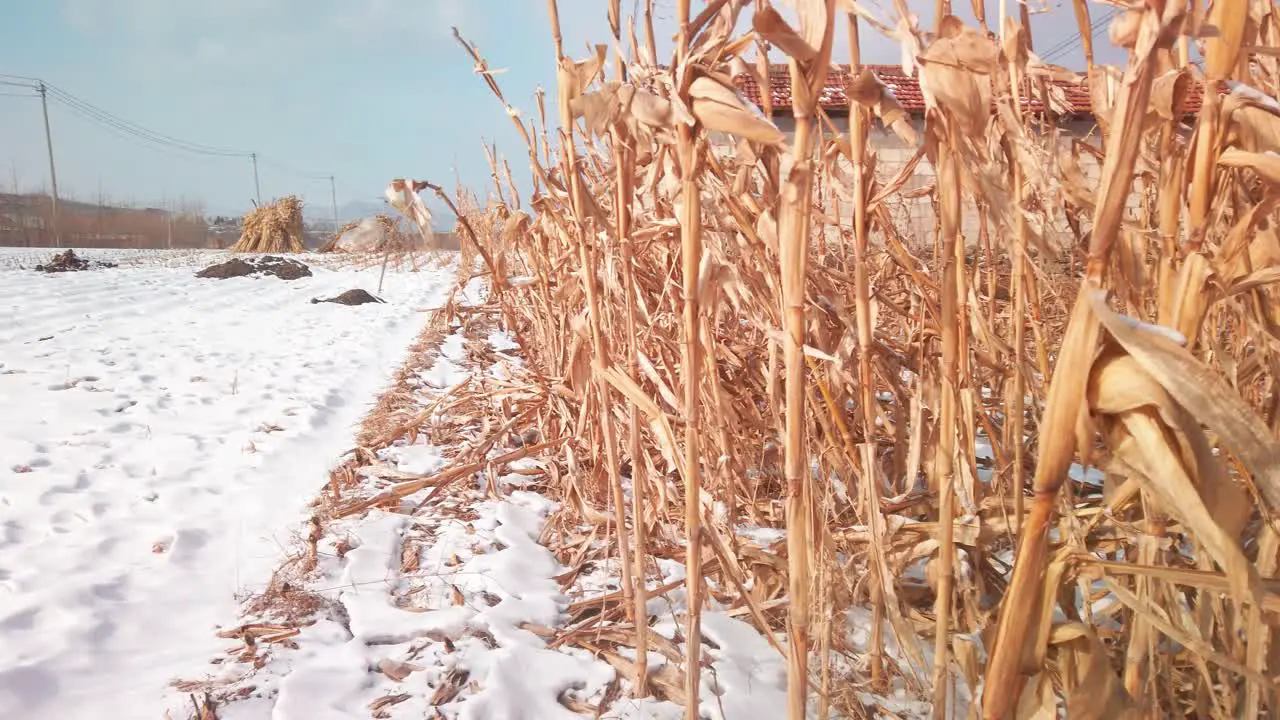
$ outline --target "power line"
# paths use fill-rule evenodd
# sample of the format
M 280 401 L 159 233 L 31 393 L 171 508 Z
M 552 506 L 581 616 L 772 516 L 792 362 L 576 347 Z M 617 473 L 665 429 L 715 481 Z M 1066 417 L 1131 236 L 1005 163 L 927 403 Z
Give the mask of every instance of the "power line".
M 227 157 L 248 157 L 248 153 L 218 149 L 184 141 L 156 132 L 117 117 L 57 87 L 41 81 L 17 82 L 0 79 L 0 83 L 9 86 L 26 88 L 38 93 L 43 86 L 48 96 L 78 115 L 107 127 L 153 144 L 194 154 Z M 21 78 L 22 76 L 0 75 L 0 77 Z
M 254 151 L 239 150 L 196 143 L 155 131 L 115 115 L 50 83 L 44 82 L 50 97 L 80 116 L 150 143 L 194 154 L 221 157 L 253 158 Z M 258 160 L 285 173 L 310 179 L 325 180 L 329 178 L 329 173 L 303 171 L 256 153 Z M 0 85 L 24 88 L 37 91 L 42 80 L 0 73 L 0 81 Z
M 312 172 L 302 171 L 275 160 L 267 158 L 259 154 L 258 158 L 263 164 L 288 174 L 307 179 L 320 180 L 329 180 L 332 174 L 326 173 Z
M 84 117 L 151 143 L 195 154 L 228 157 L 249 157 L 249 152 L 214 147 L 183 140 L 151 130 L 110 113 L 56 86 L 37 79 L 21 76 L 0 74 L 0 78 L 10 78 L 26 82 L 16 82 L 0 79 L 5 84 L 38 90 L 42 84 L 53 99 Z
M 207 146 L 182 140 L 154 131 L 124 120 L 49 84 L 50 95 L 61 104 L 101 123 L 151 142 L 192 153 L 213 156 L 246 158 L 250 152 Z
M 0 92 L 4 96 L 39 97 L 51 99 L 73 113 L 98 124 L 118 135 L 126 135 L 160 148 L 204 157 L 250 159 L 253 165 L 255 182 L 255 194 L 260 202 L 258 175 L 258 163 L 261 162 L 284 173 L 307 179 L 329 181 L 333 190 L 334 177 L 332 173 L 323 173 L 302 171 L 253 151 L 247 151 L 196 143 L 153 130 L 113 114 L 63 89 L 34 77 L 0 73 L 0 86 L 27 89 L 33 94 Z
M 236 155 L 213 155 L 201 152 L 194 152 L 188 148 L 158 141 L 147 135 L 138 133 L 131 130 L 126 126 L 118 125 L 104 120 L 74 104 L 64 102 L 54 94 L 50 93 L 50 97 L 72 113 L 82 118 L 98 124 L 110 133 L 120 137 L 143 141 L 150 144 L 156 149 L 168 152 L 186 153 L 188 157 L 192 154 L 205 157 L 238 158 L 243 158 L 248 156 Z
M 1077 32 L 1052 47 L 1041 56 L 1042 60 L 1048 61 L 1062 56 L 1076 47 L 1078 42 L 1082 40 L 1082 33 L 1078 29 Z M 1095 36 L 1102 27 L 1119 13 L 1122 8 L 1116 7 L 1092 23 L 1090 27 L 1091 37 Z
M 309 179 L 324 180 L 329 178 L 329 174 L 308 172 L 299 170 L 255 152 L 230 149 L 196 143 L 180 139 L 148 129 L 114 115 L 54 86 L 48 85 L 52 96 L 65 106 L 102 123 L 154 143 L 193 154 L 215 157 L 232 157 L 253 159 L 285 173 Z

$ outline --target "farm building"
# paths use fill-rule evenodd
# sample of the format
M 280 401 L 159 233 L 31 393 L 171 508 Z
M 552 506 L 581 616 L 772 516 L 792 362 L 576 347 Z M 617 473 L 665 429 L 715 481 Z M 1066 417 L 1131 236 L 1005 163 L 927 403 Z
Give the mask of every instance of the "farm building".
M 1027 112 L 1043 114 L 1047 95 L 1053 131 L 1058 133 L 1058 149 L 1077 156 L 1081 172 L 1091 182 L 1096 181 L 1100 170 L 1098 150 L 1101 144 L 1101 134 L 1092 109 L 1092 96 L 1087 81 L 1083 79 L 1078 83 L 1067 80 L 1046 81 L 1043 96 L 1038 88 L 1027 88 L 1022 104 Z M 918 78 L 899 65 L 865 65 L 894 96 L 906 114 L 905 122 L 918 139 L 911 143 L 876 120 L 871 123 L 870 143 L 877 153 L 877 172 L 882 181 L 895 175 L 912 161 L 920 148 L 926 104 Z M 786 64 L 774 64 L 769 67 L 767 96 L 756 76 L 741 74 L 734 79 L 744 97 L 769 115 L 790 141 L 795 133 L 790 72 Z M 933 184 L 934 174 L 927 158 L 922 157 L 904 186 L 907 196 L 913 190 L 921 191 L 917 197 L 899 199 L 894 214 L 900 228 L 921 239 L 932 237 L 936 215 L 927 189 Z M 832 67 L 819 103 L 836 132 L 849 132 L 849 88 L 854 79 L 847 64 Z M 962 229 L 967 242 L 977 242 L 980 225 L 976 208 L 968 207 L 965 211 Z M 1199 111 L 1201 87 L 1191 82 L 1183 112 L 1188 117 Z M 1133 192 L 1128 207 L 1136 209 L 1140 200 L 1139 193 Z M 826 199 L 832 197 L 833 190 L 820 189 Z M 717 139 L 724 144 L 732 141 L 721 133 Z M 1185 125 L 1189 133 L 1192 117 Z

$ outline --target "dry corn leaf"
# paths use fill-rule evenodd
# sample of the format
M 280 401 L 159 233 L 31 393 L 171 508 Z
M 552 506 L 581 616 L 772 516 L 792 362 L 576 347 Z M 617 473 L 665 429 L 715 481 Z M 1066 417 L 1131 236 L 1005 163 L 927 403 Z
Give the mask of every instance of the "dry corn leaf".
M 1141 24 L 1145 14 L 1143 10 L 1127 10 L 1113 19 L 1108 28 L 1108 35 L 1111 43 L 1119 47 L 1132 48 L 1136 45 Z
M 1029 679 L 1023 689 L 1013 713 L 1013 717 L 1017 720 L 1055 720 L 1059 717 L 1058 700 L 1054 691 L 1051 678 L 1046 673 L 1038 673 Z
M 619 89 L 619 103 L 638 121 L 653 128 L 668 129 L 675 127 L 676 119 L 672 105 L 667 99 L 646 91 L 636 89 L 633 85 L 625 84 Z
M 589 131 L 596 136 L 603 135 L 609 125 L 616 120 L 620 109 L 618 93 L 620 87 L 620 83 L 607 83 L 598 91 L 582 94 L 569 101 L 569 105 L 573 118 L 584 118 Z
M 1208 7 L 1206 21 L 1217 30 L 1212 36 L 1204 39 L 1205 76 L 1211 80 L 1230 77 L 1236 68 L 1247 25 L 1249 11 L 1247 2 L 1233 2 L 1229 0 L 1217 0 Z
M 1202 497 L 1197 482 L 1208 469 L 1197 465 L 1187 450 L 1170 438 L 1203 432 L 1132 356 L 1112 351 L 1095 363 L 1089 390 L 1090 406 L 1099 420 L 1113 455 L 1135 470 L 1144 487 L 1160 499 L 1164 511 L 1194 532 L 1195 536 L 1227 575 L 1236 598 L 1257 597 L 1258 580 L 1253 567 L 1244 555 L 1234 534 L 1229 532 L 1213 514 Z M 1212 463 L 1216 460 L 1211 456 L 1199 459 Z
M 731 86 L 704 74 L 695 78 L 689 85 L 690 108 L 697 120 L 710 130 L 725 132 L 768 145 L 783 145 L 786 136 L 754 106 L 743 99 Z
M 799 62 L 810 62 L 818 55 L 818 47 L 807 42 L 770 3 L 766 2 L 754 12 L 752 19 L 752 27 L 760 37 Z
M 1091 110 L 1098 122 L 1104 138 L 1109 136 L 1111 131 L 1111 121 L 1119 95 L 1123 76 L 1121 71 L 1115 67 L 1107 65 L 1095 65 L 1089 70 L 1088 85 L 1090 96 Z
M 1223 293 L 1226 298 L 1272 284 L 1280 281 L 1280 266 L 1272 265 L 1239 278 L 1230 284 Z
M 959 125 L 962 134 L 976 138 L 984 135 L 989 122 L 992 91 L 989 75 L 995 70 L 998 53 L 996 46 L 976 30 L 966 26 L 955 16 L 947 16 L 941 23 L 939 37 L 932 42 L 920 57 L 920 88 L 928 106 L 938 108 Z
M 593 365 L 596 376 L 605 380 L 617 390 L 631 400 L 642 413 L 648 417 L 665 459 L 673 466 L 682 467 L 677 461 L 682 455 L 675 438 L 675 434 L 666 415 L 660 409 L 628 375 L 613 367 L 606 368 L 598 365 Z
M 793 0 L 798 18 L 800 35 L 809 46 L 822 49 L 832 26 L 829 15 L 834 9 L 834 2 L 830 0 Z
M 1079 623 L 1071 623 L 1054 628 L 1049 643 L 1056 647 L 1061 658 L 1058 665 L 1068 665 L 1071 671 L 1064 673 L 1066 716 L 1074 720 L 1136 720 L 1142 717 L 1140 710 L 1129 696 L 1110 664 L 1106 648 L 1089 626 Z
M 893 93 L 889 91 L 876 74 L 865 67 L 857 76 L 846 81 L 845 90 L 851 101 L 862 105 L 872 110 L 885 126 L 893 129 L 908 145 L 914 145 L 918 140 L 912 127 L 908 121 L 907 114 Z
M 1244 168 L 1250 169 L 1257 173 L 1260 177 L 1273 184 L 1280 184 L 1280 155 L 1268 152 L 1264 153 L 1249 152 L 1233 148 L 1228 148 L 1222 152 L 1218 159 L 1219 164 L 1227 167 Z
M 1230 281 L 1248 272 L 1250 268 L 1264 267 L 1280 262 L 1280 245 L 1275 234 L 1276 219 L 1270 215 L 1275 206 L 1274 198 L 1267 197 L 1241 214 L 1226 236 L 1221 242 L 1216 269 L 1225 281 Z M 1263 224 L 1267 226 L 1266 230 L 1262 229 Z
M 1088 298 L 1094 313 L 1110 334 L 1176 402 L 1201 424 L 1217 436 L 1241 461 L 1250 472 L 1253 485 L 1272 513 L 1280 509 L 1280 444 L 1257 415 L 1222 378 L 1205 366 L 1167 335 L 1138 328 L 1132 321 L 1112 312 L 1099 292 Z
M 1185 69 L 1178 69 L 1168 71 L 1153 80 L 1149 104 L 1152 113 L 1165 120 L 1173 120 L 1179 118 L 1182 112 L 1184 99 L 1191 79 L 1190 73 Z
M 1207 659 L 1223 667 L 1253 680 L 1269 688 L 1275 688 L 1270 680 L 1258 673 L 1251 670 L 1225 655 L 1216 651 L 1202 640 L 1175 626 L 1167 617 L 1164 611 L 1147 599 L 1142 598 L 1111 578 L 1103 578 L 1103 582 L 1118 601 L 1137 613 L 1172 640 L 1194 651 L 1194 657 Z
M 415 672 L 422 670 L 422 667 L 388 658 L 384 658 L 378 662 L 377 667 L 386 676 L 397 682 L 402 682 L 410 675 Z
M 1263 95 L 1252 88 L 1237 84 L 1229 95 L 1222 99 L 1221 117 L 1226 130 L 1223 141 L 1227 146 L 1236 146 L 1244 150 L 1255 152 L 1280 151 L 1280 104 L 1270 97 Z

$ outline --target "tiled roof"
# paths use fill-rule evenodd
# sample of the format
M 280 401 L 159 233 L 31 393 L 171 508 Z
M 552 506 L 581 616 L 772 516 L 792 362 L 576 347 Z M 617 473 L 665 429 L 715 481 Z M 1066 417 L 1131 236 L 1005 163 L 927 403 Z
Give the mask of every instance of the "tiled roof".
M 900 65 L 866 65 L 862 67 L 874 72 L 907 112 L 917 114 L 925 112 L 925 103 L 917 77 L 908 76 Z M 845 90 L 846 84 L 851 78 L 848 65 L 837 65 L 829 72 L 824 91 L 818 102 L 824 110 L 838 112 L 847 110 L 849 100 Z M 775 112 L 789 113 L 792 103 L 791 81 L 788 66 L 774 63 L 769 69 L 770 94 Z M 1088 114 L 1091 110 L 1091 99 L 1087 81 L 1078 84 L 1067 81 L 1052 81 L 1059 93 L 1068 114 Z M 741 75 L 734 79 L 746 98 L 763 109 L 763 98 L 761 86 L 751 75 Z M 1185 112 L 1191 114 L 1199 110 L 1202 93 L 1202 84 L 1193 82 L 1186 97 Z M 1037 93 L 1023 98 L 1024 107 L 1031 112 L 1039 112 L 1044 108 Z

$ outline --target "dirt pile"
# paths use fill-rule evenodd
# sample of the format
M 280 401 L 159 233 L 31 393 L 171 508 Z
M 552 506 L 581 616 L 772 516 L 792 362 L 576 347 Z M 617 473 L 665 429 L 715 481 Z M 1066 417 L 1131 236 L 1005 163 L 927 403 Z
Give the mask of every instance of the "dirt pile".
M 34 270 L 47 273 L 88 271 L 92 269 L 111 268 L 118 267 L 115 263 L 88 260 L 75 254 L 74 250 L 70 249 L 63 252 L 55 254 L 47 264 L 37 265 Z
M 294 280 L 304 277 L 311 277 L 312 274 L 308 266 L 301 262 L 276 256 L 264 256 L 257 258 L 234 258 L 208 267 L 195 274 L 201 278 L 225 279 L 229 278 L 267 275 L 276 277 L 282 280 Z
M 352 289 L 332 298 L 324 299 L 312 298 L 310 302 L 313 304 L 322 303 L 333 303 L 350 306 L 359 305 L 370 303 L 384 303 L 384 301 L 362 289 Z

